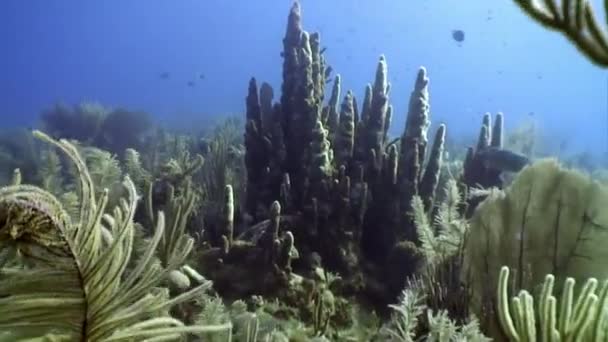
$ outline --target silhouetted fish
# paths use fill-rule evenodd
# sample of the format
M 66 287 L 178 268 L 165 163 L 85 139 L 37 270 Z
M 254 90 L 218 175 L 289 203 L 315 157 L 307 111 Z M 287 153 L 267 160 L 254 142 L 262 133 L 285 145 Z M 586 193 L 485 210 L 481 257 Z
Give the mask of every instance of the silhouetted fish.
M 452 32 L 452 36 L 455 41 L 459 42 L 463 42 L 465 39 L 465 35 L 464 31 L 460 30 L 453 30 Z
M 518 172 L 531 162 L 525 155 L 508 150 L 494 147 L 488 147 L 478 152 L 477 156 L 484 166 L 486 168 L 496 170 L 502 172 Z
M 170 76 L 169 72 L 163 72 L 161 73 L 160 73 L 159 77 L 164 80 L 168 79 Z
M 204 80 L 205 79 L 205 75 L 206 74 L 202 73 L 200 74 L 199 75 L 199 79 Z
M 327 66 L 325 69 L 324 73 L 325 79 L 326 79 L 330 78 L 331 74 L 333 70 L 334 69 L 330 66 Z
M 187 84 L 189 87 L 193 87 L 195 86 L 195 82 L 194 81 L 191 81 L 187 82 Z

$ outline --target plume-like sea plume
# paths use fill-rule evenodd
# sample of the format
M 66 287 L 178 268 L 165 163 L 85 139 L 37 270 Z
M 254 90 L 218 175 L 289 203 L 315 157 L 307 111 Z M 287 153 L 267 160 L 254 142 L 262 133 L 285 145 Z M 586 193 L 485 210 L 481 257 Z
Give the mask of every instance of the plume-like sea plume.
M 165 269 L 155 262 L 154 253 L 164 233 L 164 215 L 159 212 L 156 228 L 147 250 L 133 269 L 126 273 L 133 249 L 134 227 L 133 217 L 138 197 L 132 181 L 126 176 L 123 183 L 127 194 L 110 214 L 106 214 L 107 190 L 96 200 L 94 186 L 86 166 L 74 145 L 64 140 L 57 141 L 38 131 L 34 131 L 36 137 L 57 147 L 64 152 L 75 165 L 79 176 L 80 203 L 79 214 L 74 223 L 55 197 L 43 189 L 27 185 L 12 185 L 0 189 L 0 268 L 0 317 L 0 340 L 16 341 L 43 336 L 54 340 L 67 341 L 154 341 L 174 340 L 184 334 L 231 330 L 231 324 L 208 326 L 187 326 L 167 314 L 169 307 L 193 298 L 210 287 L 210 282 L 204 281 L 193 289 L 170 299 L 167 290 L 158 286 L 168 273 L 181 265 L 192 248 L 192 241 L 184 248 L 173 252 Z

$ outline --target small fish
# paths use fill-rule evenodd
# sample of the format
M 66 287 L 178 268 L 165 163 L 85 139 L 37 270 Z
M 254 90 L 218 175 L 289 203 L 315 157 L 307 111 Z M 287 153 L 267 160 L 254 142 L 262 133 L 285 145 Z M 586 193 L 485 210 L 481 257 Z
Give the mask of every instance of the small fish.
M 502 172 L 518 172 L 531 162 L 529 158 L 524 155 L 510 150 L 493 147 L 489 147 L 477 153 L 477 156 L 485 168 L 495 170 Z
M 455 41 L 459 42 L 463 42 L 465 39 L 465 32 L 462 30 L 453 30 L 452 33 L 452 37 Z
M 159 74 L 159 77 L 164 80 L 169 79 L 170 75 L 170 73 L 168 72 L 163 72 Z
M 323 47 L 320 51 L 320 54 L 324 54 L 327 49 L 327 47 Z
M 188 87 L 193 87 L 195 86 L 195 82 L 193 81 L 188 81 L 187 84 Z
M 325 69 L 324 75 L 326 80 L 327 79 L 330 78 L 331 74 L 333 70 L 334 69 L 330 66 L 327 66 Z
M 199 73 L 199 79 L 204 80 L 205 78 L 205 74 L 201 73 L 200 75 Z

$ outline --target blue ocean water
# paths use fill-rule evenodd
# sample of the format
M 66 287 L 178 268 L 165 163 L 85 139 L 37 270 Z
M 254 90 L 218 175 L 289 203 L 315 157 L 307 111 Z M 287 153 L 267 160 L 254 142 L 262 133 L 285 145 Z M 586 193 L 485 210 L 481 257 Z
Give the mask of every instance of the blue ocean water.
M 35 125 L 41 110 L 59 101 L 70 103 L 96 101 L 106 105 L 147 111 L 167 123 L 178 126 L 203 125 L 211 117 L 243 113 L 248 79 L 253 76 L 272 84 L 278 97 L 280 87 L 282 38 L 291 1 L 283 0 L 232 1 L 218 0 L 115 0 L 91 1 L 3 0 L 0 4 L 0 40 L 2 44 L 0 63 L 0 114 L 3 127 Z M 424 65 L 429 72 L 432 123 L 447 122 L 450 137 L 476 137 L 483 112 L 505 112 L 507 131 L 527 120 L 534 120 L 548 141 L 559 143 L 566 140 L 570 148 L 600 155 L 607 151 L 607 72 L 587 60 L 560 34 L 545 30 L 522 13 L 512 1 L 402 0 L 302 0 L 305 29 L 319 31 L 329 64 L 343 77 L 343 89 L 352 89 L 361 99 L 365 83 L 372 81 L 378 56 L 385 54 L 392 84 L 391 101 L 395 108 L 392 127 L 395 135 L 402 131 L 410 93 L 418 66 Z M 463 30 L 466 38 L 460 43 L 452 39 L 452 30 Z M 601 8 L 600 0 L 594 0 L 595 7 Z M 160 77 L 163 72 L 169 73 L 167 80 Z

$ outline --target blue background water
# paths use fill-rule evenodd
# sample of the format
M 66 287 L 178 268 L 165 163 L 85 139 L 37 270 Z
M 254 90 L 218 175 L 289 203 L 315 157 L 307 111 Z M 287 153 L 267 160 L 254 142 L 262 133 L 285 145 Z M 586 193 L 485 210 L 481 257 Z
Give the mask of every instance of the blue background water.
M 3 0 L 0 4 L 0 37 L 2 56 L 0 60 L 0 113 L 3 126 L 35 124 L 39 111 L 57 101 L 72 103 L 89 100 L 112 106 L 146 110 L 168 122 L 190 125 L 205 122 L 210 116 L 243 112 L 248 79 L 253 75 L 272 84 L 277 98 L 280 87 L 282 39 L 291 0 L 178 0 L 115 0 L 93 1 L 61 0 Z M 430 78 L 432 122 L 447 121 L 450 135 L 476 135 L 482 113 L 504 111 L 509 128 L 532 116 L 555 141 L 567 139 L 573 148 L 603 153 L 607 150 L 607 73 L 581 56 L 560 34 L 548 32 L 529 20 L 511 1 L 408 0 L 302 0 L 304 29 L 319 30 L 329 63 L 343 78 L 344 89 L 352 89 L 361 97 L 366 83 L 372 80 L 379 54 L 386 54 L 392 83 L 391 102 L 395 105 L 394 134 L 402 131 L 408 98 L 418 66 L 426 65 Z M 464 29 L 467 38 L 461 45 L 450 38 L 453 29 Z M 161 80 L 159 74 L 164 71 L 170 72 L 169 80 Z M 186 86 L 189 80 L 196 80 L 195 88 Z M 595 7 L 601 9 L 599 0 L 594 0 Z M 201 72 L 205 80 L 196 79 Z

